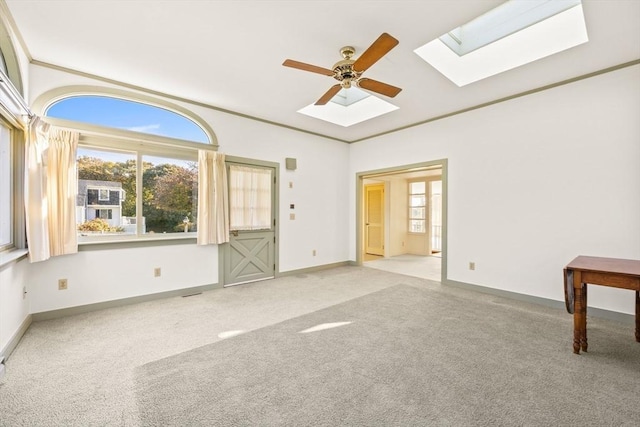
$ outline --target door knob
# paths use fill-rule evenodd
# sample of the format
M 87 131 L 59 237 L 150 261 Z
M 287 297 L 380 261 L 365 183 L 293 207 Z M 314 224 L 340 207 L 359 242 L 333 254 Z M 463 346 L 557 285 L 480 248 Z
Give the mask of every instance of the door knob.
M 239 233 L 238 234 L 238 230 L 232 230 L 230 231 L 231 235 L 234 235 L 232 236 L 237 237 Z

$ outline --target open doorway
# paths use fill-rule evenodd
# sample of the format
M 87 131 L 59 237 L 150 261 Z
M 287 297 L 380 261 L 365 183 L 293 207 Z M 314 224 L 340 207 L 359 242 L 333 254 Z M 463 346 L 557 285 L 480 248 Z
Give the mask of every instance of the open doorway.
M 402 166 L 386 169 L 357 173 L 357 263 L 364 266 L 442 282 L 446 277 L 446 210 L 447 166 L 446 159 L 437 161 Z M 372 240 L 376 242 L 375 248 L 371 244 Z

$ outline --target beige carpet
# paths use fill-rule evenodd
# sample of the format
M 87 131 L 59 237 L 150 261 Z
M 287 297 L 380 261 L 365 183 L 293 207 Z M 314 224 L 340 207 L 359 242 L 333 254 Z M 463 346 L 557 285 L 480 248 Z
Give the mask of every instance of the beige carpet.
M 442 260 L 440 254 L 436 256 L 402 255 L 387 258 L 381 257 L 376 257 L 365 261 L 363 265 L 370 268 L 411 276 L 439 282 L 441 279 L 441 264 Z
M 519 320 L 517 315 L 509 326 L 514 333 L 531 327 L 531 317 L 542 319 L 534 333 L 536 341 L 553 336 L 554 358 L 546 358 L 534 345 L 517 351 L 540 355 L 539 370 L 550 369 L 555 360 L 563 358 L 574 366 L 575 374 L 600 381 L 593 386 L 600 391 L 600 405 L 615 407 L 629 395 L 638 396 L 640 347 L 634 340 L 630 325 L 594 318 L 589 319 L 590 346 L 588 355 L 574 356 L 571 351 L 571 316 L 562 311 L 518 302 L 455 288 L 449 288 L 429 281 L 366 268 L 344 267 L 311 274 L 285 277 L 269 281 L 217 290 L 186 298 L 172 298 L 35 323 L 31 327 L 7 362 L 7 374 L 0 384 L 0 426 L 144 426 L 136 395 L 135 371 L 145 365 L 211 345 L 246 339 L 248 331 L 255 331 L 328 308 L 401 284 L 436 294 L 442 303 L 463 298 L 478 304 L 479 318 L 489 320 L 504 308 L 528 315 Z M 630 388 L 602 379 L 599 374 L 610 369 L 614 371 L 625 370 Z M 459 316 L 456 308 L 427 324 L 437 330 L 446 331 L 447 324 Z M 489 327 L 474 335 L 479 343 L 490 342 L 492 334 L 501 334 Z M 583 420 L 576 416 L 576 424 L 595 425 L 595 420 Z M 638 406 L 631 405 L 623 414 L 637 415 Z M 472 358 L 479 353 L 470 350 L 459 357 Z M 537 396 L 527 396 L 531 405 L 537 405 Z M 220 337 L 231 336 L 241 331 L 245 333 L 225 341 Z M 492 352 L 482 351 L 481 355 L 493 358 Z M 375 316 L 376 306 L 367 308 Z M 516 420 L 515 425 L 522 425 L 523 420 Z M 367 358 L 366 353 L 353 356 Z
M 478 304 L 471 298 L 443 294 L 400 284 L 335 306 L 148 364 L 136 370 L 136 389 L 142 426 L 226 425 L 267 426 L 414 426 L 439 425 L 464 426 L 533 426 L 572 425 L 579 413 L 584 425 L 632 425 L 640 419 L 640 382 L 631 373 L 640 373 L 640 348 L 630 339 L 616 343 L 605 352 L 587 357 L 573 356 L 567 348 L 566 330 L 570 321 L 507 305 L 493 305 L 487 314 L 487 304 Z M 593 339 L 600 340 L 601 331 L 595 331 Z

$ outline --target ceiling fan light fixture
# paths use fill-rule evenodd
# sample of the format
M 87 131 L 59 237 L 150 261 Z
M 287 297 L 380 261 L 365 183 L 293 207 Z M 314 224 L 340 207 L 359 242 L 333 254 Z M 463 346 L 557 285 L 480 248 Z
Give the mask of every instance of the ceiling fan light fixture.
M 350 89 L 354 83 L 367 90 L 389 97 L 394 97 L 402 90 L 397 87 L 371 79 L 361 77 L 366 70 L 378 61 L 399 43 L 397 39 L 386 33 L 383 33 L 356 60 L 350 59 L 355 53 L 355 49 L 351 46 L 346 46 L 340 49 L 343 59 L 334 64 L 331 70 L 325 68 L 288 59 L 283 62 L 283 66 L 291 67 L 332 77 L 340 83 L 331 86 L 314 105 L 319 106 L 326 105 L 341 89 Z
M 343 88 L 332 98 L 330 102 L 336 103 L 345 107 L 347 107 L 353 104 L 373 95 L 365 91 L 359 89 L 353 86 L 347 90 Z

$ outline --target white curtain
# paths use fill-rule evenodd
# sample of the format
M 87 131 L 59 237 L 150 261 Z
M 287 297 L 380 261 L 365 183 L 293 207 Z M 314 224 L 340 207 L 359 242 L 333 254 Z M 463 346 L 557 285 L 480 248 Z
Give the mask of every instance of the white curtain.
M 76 213 L 77 183 L 76 155 L 79 136 L 77 132 L 55 128 L 36 117 L 30 125 L 25 154 L 25 195 L 26 227 L 30 261 L 35 262 L 45 260 L 52 256 L 77 253 Z
M 227 176 L 225 164 L 225 154 L 206 150 L 199 150 L 198 163 L 198 207 L 197 230 L 197 245 L 203 245 L 224 243 L 229 241 L 229 209 L 227 183 Z
M 250 230 L 271 229 L 271 217 L 271 187 L 272 177 L 270 169 L 231 165 L 229 172 L 230 223 L 231 229 L 238 230 Z

